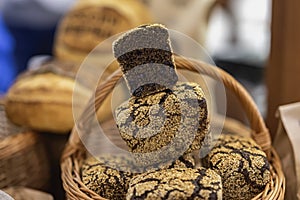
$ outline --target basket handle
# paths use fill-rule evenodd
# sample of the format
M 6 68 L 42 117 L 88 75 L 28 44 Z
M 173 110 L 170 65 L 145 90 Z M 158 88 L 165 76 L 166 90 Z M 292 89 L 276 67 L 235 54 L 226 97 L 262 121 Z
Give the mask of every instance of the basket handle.
M 199 72 L 210 77 L 218 80 L 221 78 L 226 88 L 227 88 L 234 92 L 237 97 L 242 104 L 249 120 L 252 131 L 251 134 L 252 137 L 258 144 L 264 150 L 268 157 L 270 156 L 271 140 L 269 132 L 264 122 L 264 121 L 257 108 L 256 105 L 248 93 L 240 83 L 236 81 L 233 77 L 226 72 L 219 68 L 201 61 L 181 57 L 175 55 L 175 61 L 177 69 L 183 69 L 195 72 Z M 65 153 L 64 157 L 74 153 L 73 152 L 83 147 L 77 131 L 79 130 L 76 128 L 84 127 L 88 119 L 94 115 L 94 110 L 98 110 L 102 103 L 108 95 L 113 89 L 122 75 L 121 71 L 117 70 L 106 79 L 106 81 L 97 86 L 95 93 L 95 99 L 90 99 L 87 106 L 79 120 L 78 127 L 73 128 L 71 135 L 69 139 L 69 145 L 66 146 Z

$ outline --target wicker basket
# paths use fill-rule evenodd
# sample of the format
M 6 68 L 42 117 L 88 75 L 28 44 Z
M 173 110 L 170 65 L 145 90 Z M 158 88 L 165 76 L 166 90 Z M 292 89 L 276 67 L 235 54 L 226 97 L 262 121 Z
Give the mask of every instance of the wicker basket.
M 21 128 L 15 125 L 8 120 L 5 110 L 5 103 L 4 98 L 1 98 L 0 96 L 0 140 L 4 138 L 15 134 L 20 132 L 21 130 Z
M 252 199 L 284 199 L 285 187 L 285 178 L 282 171 L 279 157 L 271 145 L 271 140 L 270 135 L 260 114 L 254 102 L 244 88 L 233 78 L 230 75 L 218 68 L 203 62 L 197 61 L 176 56 L 175 59 L 177 69 L 182 69 L 201 73 L 217 79 L 221 77 L 226 88 L 232 90 L 243 105 L 251 126 L 251 136 L 262 148 L 266 153 L 271 166 L 271 170 L 272 178 L 270 183 L 266 186 L 265 190 Z M 89 200 L 93 199 L 102 200 L 106 199 L 87 188 L 83 183 L 80 176 L 80 167 L 82 162 L 86 155 L 86 151 L 79 137 L 78 132 L 87 122 L 87 121 L 93 114 L 94 109 L 98 110 L 106 96 L 111 92 L 117 82 L 122 76 L 121 71 L 116 71 L 103 83 L 97 87 L 95 94 L 95 101 L 90 101 L 77 125 L 77 128 L 73 128 L 72 132 L 63 154 L 61 163 L 63 186 L 66 192 L 67 198 L 73 200 L 82 199 Z M 115 136 L 108 137 L 116 144 L 120 138 Z M 113 134 L 117 132 L 112 131 L 108 134 Z
M 45 152 L 41 143 L 39 142 L 37 134 L 32 132 L 26 131 L 5 138 L 0 141 L 0 188 L 12 186 L 27 186 L 32 188 L 41 189 L 47 189 L 48 185 L 48 181 L 50 176 L 49 172 L 49 168 Z

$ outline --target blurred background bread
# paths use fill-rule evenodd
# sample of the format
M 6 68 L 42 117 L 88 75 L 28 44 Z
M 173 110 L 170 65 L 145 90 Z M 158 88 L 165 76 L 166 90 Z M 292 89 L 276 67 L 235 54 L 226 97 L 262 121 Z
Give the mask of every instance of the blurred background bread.
M 74 79 L 53 73 L 45 73 L 43 74 L 38 74 L 19 79 L 9 90 L 6 97 L 6 111 L 8 116 L 14 123 L 40 131 L 46 131 L 58 133 L 65 133 L 72 129 L 73 125 L 74 125 L 72 111 L 72 101 L 73 89 L 75 84 Z M 88 98 L 88 93 L 86 88 L 78 86 L 74 92 L 78 93 L 77 95 Z M 82 105 L 73 105 L 76 106 L 84 106 Z
M 59 25 L 56 35 L 54 46 L 54 55 L 58 58 L 63 60 L 82 61 L 98 44 L 111 36 L 130 29 L 139 25 L 152 22 L 153 21 L 150 14 L 141 2 L 134 0 L 79 0 L 62 20 Z M 111 46 L 107 46 L 108 50 L 111 51 Z

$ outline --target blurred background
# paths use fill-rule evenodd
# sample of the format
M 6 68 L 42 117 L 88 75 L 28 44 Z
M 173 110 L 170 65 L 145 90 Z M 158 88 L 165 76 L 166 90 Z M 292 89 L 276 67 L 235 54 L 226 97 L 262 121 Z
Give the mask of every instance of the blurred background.
M 269 54 L 270 44 L 270 32 L 271 0 L 200 0 L 196 1 L 192 0 L 168 0 L 163 3 L 157 0 L 149 1 L 143 1 L 152 12 L 155 21 L 164 23 L 170 28 L 183 32 L 192 37 L 205 47 L 208 53 L 213 59 L 217 65 L 229 72 L 243 84 L 250 92 L 259 106 L 262 113 L 265 114 L 266 109 L 265 94 L 265 87 L 263 81 L 263 74 Z M 34 55 L 47 54 L 51 56 L 55 30 L 60 19 L 71 7 L 76 0 L 5 0 L 0 2 L 0 69 L 1 73 L 0 80 L 0 93 L 5 93 L 17 75 L 26 69 L 28 60 Z
M 267 62 L 269 57 L 270 45 L 271 11 L 271 0 L 165 0 L 163 3 L 158 0 L 141 0 L 151 12 L 155 22 L 159 22 L 164 24 L 169 28 L 185 33 L 201 44 L 218 67 L 222 68 L 231 74 L 246 87 L 256 102 L 263 116 L 266 116 L 266 89 L 264 75 Z M 32 56 L 44 54 L 52 56 L 55 32 L 61 19 L 76 1 L 74 0 L 5 0 L 0 2 L 0 69 L 1 73 L 0 78 L 0 93 L 4 94 L 13 82 L 17 75 L 26 70 L 28 62 Z M 228 104 L 229 115 L 243 119 L 239 113 L 244 113 L 240 109 L 237 101 L 232 98 Z
M 300 61 L 298 54 L 300 50 L 300 14 L 297 9 L 300 5 L 299 0 L 288 0 L 284 1 L 276 0 L 162 0 L 130 0 L 142 3 L 151 14 L 154 22 L 165 24 L 168 28 L 176 30 L 186 34 L 202 45 L 217 66 L 230 73 L 246 88 L 253 98 L 266 121 L 269 129 L 273 135 L 277 127 L 275 113 L 279 105 L 299 101 L 300 97 L 299 85 Z M 37 55 L 53 55 L 56 35 L 61 20 L 65 16 L 75 3 L 86 0 L 0 0 L 0 96 L 4 96 L 19 74 L 27 70 L 31 58 Z M 227 115 L 242 121 L 246 120 L 242 107 L 232 93 L 228 92 L 227 103 Z M 134 11 L 128 9 L 128 16 Z M 127 3 L 127 0 L 119 0 L 119 2 Z M 58 155 L 56 167 L 58 168 L 59 157 Z M 88 0 L 93 2 L 105 0 Z M 114 24 L 113 20 L 108 23 Z M 55 176 L 59 177 L 59 172 Z
M 5 93 L 17 75 L 25 70 L 27 66 L 27 63 L 32 56 L 43 54 L 52 54 L 52 47 L 56 26 L 59 20 L 63 15 L 72 5 L 74 1 L 72 0 L 65 0 L 61 1 L 55 0 L 20 0 L 1 0 L 0 4 L 0 59 L 1 65 L 0 69 L 1 73 L 0 82 L 0 93 Z

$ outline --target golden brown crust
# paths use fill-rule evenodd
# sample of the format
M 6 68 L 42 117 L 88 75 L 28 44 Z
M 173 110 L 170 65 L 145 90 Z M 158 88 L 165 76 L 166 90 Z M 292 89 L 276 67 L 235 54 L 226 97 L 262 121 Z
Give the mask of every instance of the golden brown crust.
M 67 134 L 71 130 L 74 125 L 74 122 L 72 116 L 72 105 L 68 104 L 60 104 L 48 102 L 49 103 L 33 102 L 21 102 L 9 100 L 6 105 L 6 111 L 9 119 L 11 119 L 15 124 L 33 129 L 39 131 L 45 132 L 49 132 L 63 134 Z
M 103 0 L 99 1 L 93 0 L 87 0 L 83 1 L 79 1 L 69 12 L 63 19 L 60 24 L 56 36 L 56 40 L 54 46 L 54 52 L 56 57 L 63 60 L 82 61 L 88 54 L 92 50 L 101 42 L 109 37 L 144 23 L 148 23 L 152 21 L 151 17 L 147 10 L 140 2 L 133 0 Z M 106 50 L 112 50 L 109 45 Z
M 15 123 L 35 130 L 52 132 L 57 133 L 68 133 L 74 125 L 72 109 L 72 96 L 75 83 L 74 79 L 67 77 L 51 73 L 46 73 L 42 74 L 37 74 L 19 79 L 10 89 L 6 97 L 6 105 L 5 105 L 8 118 Z M 81 97 L 85 99 L 89 99 L 89 93 L 87 89 L 81 86 L 78 86 L 75 91 L 78 97 Z M 76 107 L 84 107 L 84 101 L 82 105 L 73 105 Z

